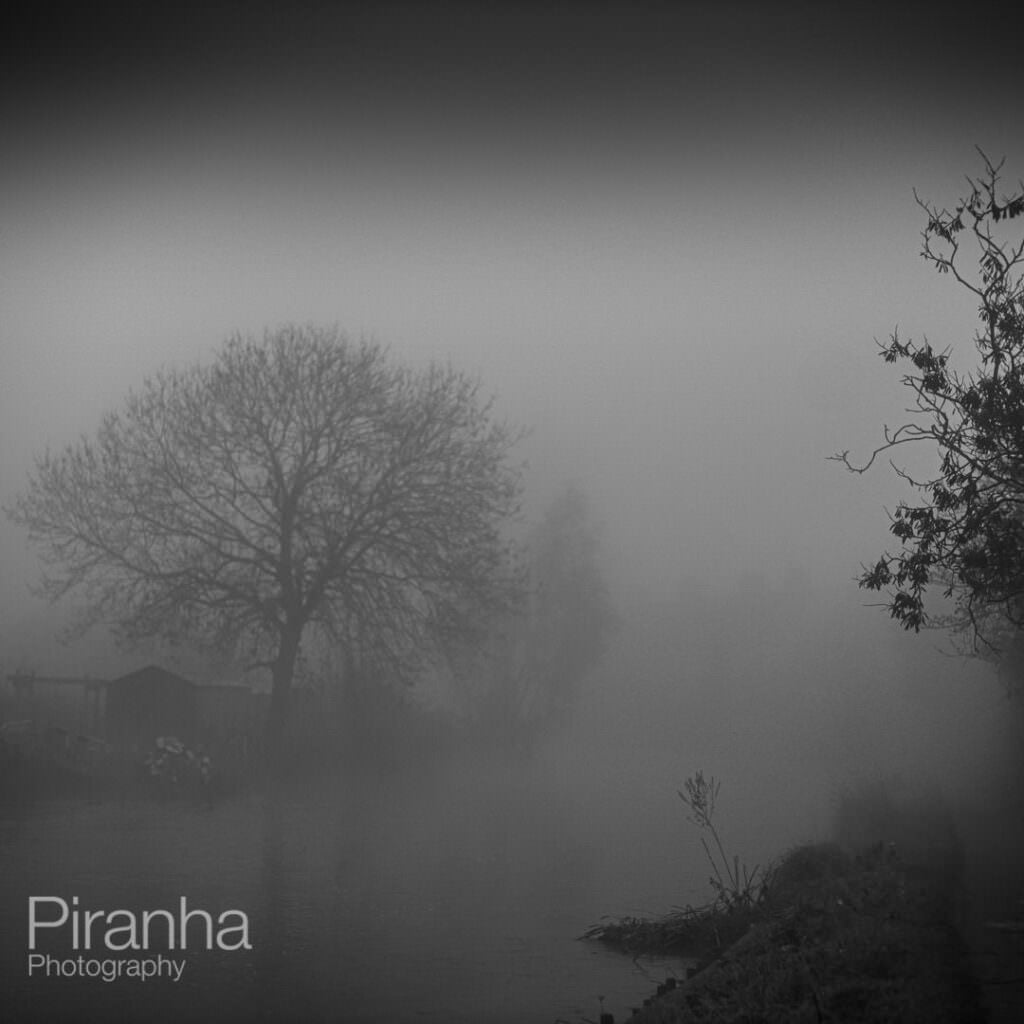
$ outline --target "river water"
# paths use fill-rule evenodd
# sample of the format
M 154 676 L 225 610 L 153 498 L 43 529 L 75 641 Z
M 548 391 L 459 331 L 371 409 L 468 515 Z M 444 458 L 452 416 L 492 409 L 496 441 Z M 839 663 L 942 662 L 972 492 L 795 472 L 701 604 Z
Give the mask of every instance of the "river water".
M 456 760 L 420 773 L 308 783 L 225 800 L 210 808 L 186 801 L 54 801 L 0 817 L 1 958 L 4 1020 L 287 1021 L 386 1022 L 521 1022 L 527 1024 L 597 1020 L 602 1008 L 621 1022 L 664 978 L 685 973 L 679 960 L 634 960 L 577 937 L 604 914 L 621 912 L 624 889 L 659 901 L 659 887 L 644 876 L 644 858 L 608 857 L 570 794 L 499 762 L 465 764 Z M 37 930 L 37 952 L 53 958 L 29 976 L 28 909 L 30 896 L 58 897 L 81 912 L 128 910 L 140 924 L 145 910 L 198 909 L 247 923 L 251 949 L 210 949 L 202 916 L 186 930 L 187 948 L 168 949 L 157 922 L 147 950 L 112 952 L 106 948 L 103 917 L 88 949 L 74 947 L 70 925 Z M 82 978 L 88 960 L 155 958 L 185 961 L 180 979 Z M 53 964 L 80 957 L 84 965 L 61 978 Z M 60 904 L 40 904 L 39 920 L 55 920 Z M 238 929 L 224 943 L 237 945 Z

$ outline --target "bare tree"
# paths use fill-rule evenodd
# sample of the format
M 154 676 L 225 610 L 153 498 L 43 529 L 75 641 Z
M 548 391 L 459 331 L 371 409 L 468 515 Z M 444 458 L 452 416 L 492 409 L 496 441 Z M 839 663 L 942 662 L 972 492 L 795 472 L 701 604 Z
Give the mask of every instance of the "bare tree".
M 377 656 L 406 666 L 443 644 L 481 610 L 513 601 L 520 585 L 501 524 L 517 510 L 522 480 L 508 458 L 519 434 L 493 418 L 475 380 L 436 364 L 418 373 L 393 364 L 379 344 L 349 341 L 336 329 L 287 326 L 257 340 L 238 335 L 229 339 L 211 364 L 160 372 L 104 419 L 96 435 L 38 458 L 26 491 L 7 513 L 40 545 L 47 566 L 42 589 L 53 600 L 74 590 L 85 593 L 88 624 L 110 621 L 124 640 L 169 636 L 240 652 L 273 674 L 267 737 L 269 751 L 279 752 L 297 657 L 306 631 L 319 629 L 339 641 L 354 631 L 374 644 Z

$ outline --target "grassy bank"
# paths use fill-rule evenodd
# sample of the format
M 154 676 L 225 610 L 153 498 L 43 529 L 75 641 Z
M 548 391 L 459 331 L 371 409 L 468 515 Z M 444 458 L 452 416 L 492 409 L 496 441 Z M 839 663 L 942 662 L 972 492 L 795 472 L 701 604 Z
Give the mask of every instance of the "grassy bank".
M 960 932 L 960 867 L 955 848 L 945 841 L 921 844 L 921 835 L 945 835 L 945 827 L 920 809 L 896 817 L 915 823 L 905 842 L 876 841 L 851 854 L 853 847 L 832 842 L 801 845 L 784 856 L 761 877 L 757 887 L 733 888 L 738 872 L 719 889 L 715 902 L 706 907 L 675 912 L 654 920 L 623 920 L 593 928 L 586 936 L 633 955 L 658 952 L 698 958 L 699 970 L 684 982 L 667 984 L 631 1017 L 633 1024 L 752 1024 L 756 1022 L 881 1024 L 885 1022 L 968 1024 L 985 1021 L 980 994 Z M 878 810 L 878 794 L 849 797 L 839 817 L 847 838 L 855 822 L 863 838 L 864 809 Z
M 953 906 L 940 874 L 919 866 L 910 867 L 882 846 L 854 859 L 832 845 L 800 847 L 781 863 L 761 905 L 745 913 L 722 911 L 716 923 L 710 914 L 693 933 L 695 937 L 717 926 L 719 935 L 743 934 L 727 947 L 689 948 L 705 958 L 705 968 L 685 984 L 656 999 L 632 1018 L 635 1024 L 667 1024 L 671 1022 L 803 1022 L 965 1022 L 984 1020 L 966 952 L 953 923 Z

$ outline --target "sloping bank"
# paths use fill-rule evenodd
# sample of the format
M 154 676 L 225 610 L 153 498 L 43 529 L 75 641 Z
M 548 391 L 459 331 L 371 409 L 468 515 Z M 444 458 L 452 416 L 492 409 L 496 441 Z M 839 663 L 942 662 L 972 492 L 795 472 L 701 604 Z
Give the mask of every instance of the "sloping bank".
M 646 946 L 702 957 L 703 966 L 692 978 L 655 997 L 631 1017 L 632 1024 L 752 1024 L 756 1022 L 811 1022 L 969 1024 L 986 1020 L 966 949 L 957 931 L 959 879 L 948 863 L 908 864 L 894 847 L 879 843 L 856 857 L 830 843 L 799 846 L 779 862 L 755 905 L 670 916 L 656 922 L 620 922 L 592 932 L 591 937 L 635 953 Z

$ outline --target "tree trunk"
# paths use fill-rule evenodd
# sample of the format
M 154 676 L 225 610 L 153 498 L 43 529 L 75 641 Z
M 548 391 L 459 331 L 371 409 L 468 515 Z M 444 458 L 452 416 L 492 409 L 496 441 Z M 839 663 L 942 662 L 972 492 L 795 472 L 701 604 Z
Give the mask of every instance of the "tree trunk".
M 268 763 L 272 769 L 277 770 L 283 765 L 284 740 L 289 708 L 289 700 L 296 661 L 301 639 L 301 628 L 286 627 L 282 633 L 278 654 L 272 666 L 272 685 L 271 696 L 264 734 Z

